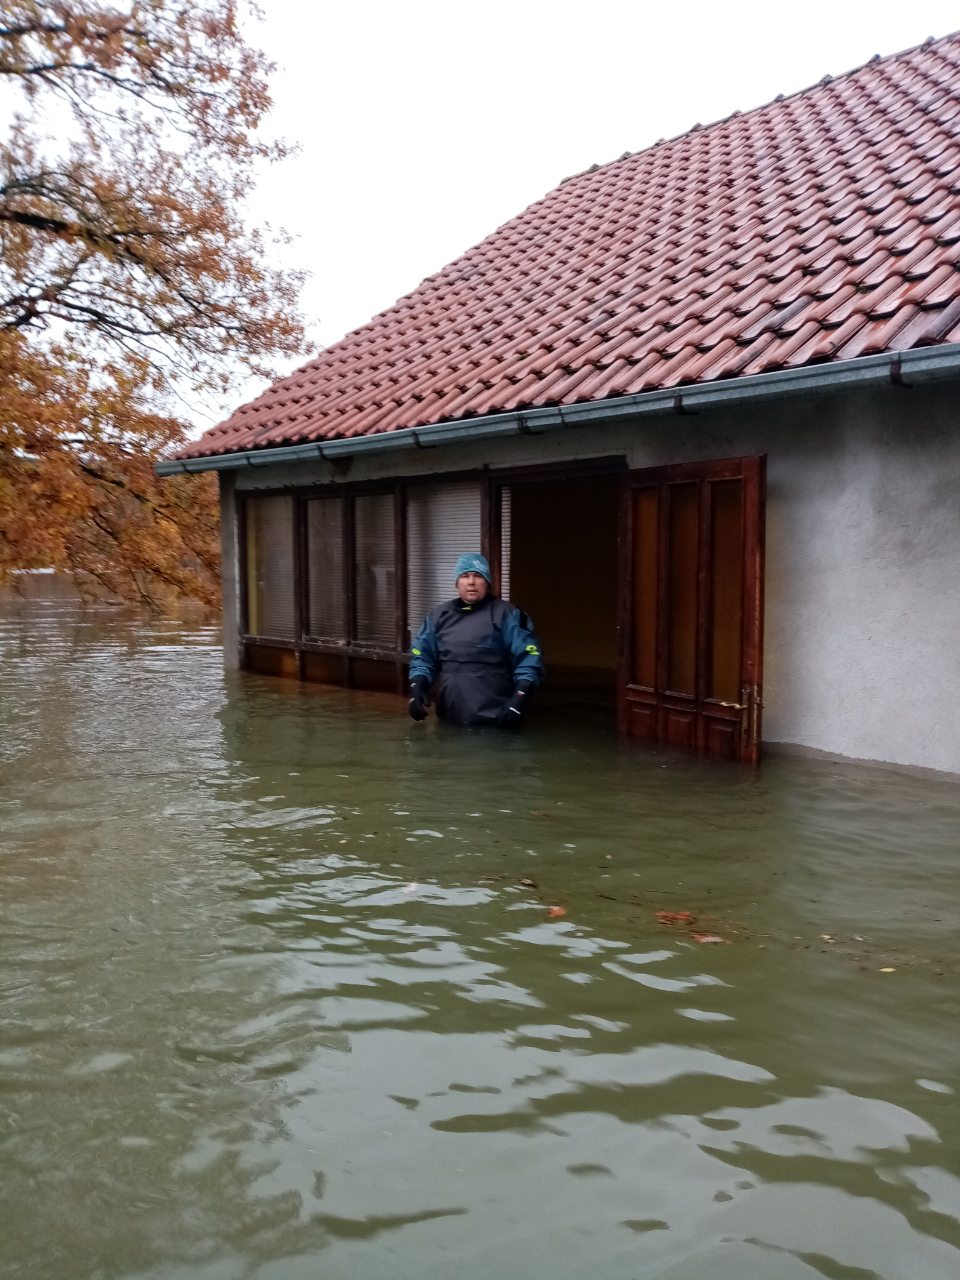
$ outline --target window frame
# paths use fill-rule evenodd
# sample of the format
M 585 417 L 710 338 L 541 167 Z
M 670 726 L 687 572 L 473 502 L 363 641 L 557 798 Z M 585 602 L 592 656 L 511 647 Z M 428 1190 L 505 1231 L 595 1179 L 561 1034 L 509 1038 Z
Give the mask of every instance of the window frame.
M 257 651 L 285 651 L 290 657 L 283 662 L 269 658 L 270 666 L 281 665 L 282 672 L 304 680 L 309 655 L 323 655 L 339 661 L 340 684 L 351 688 L 368 683 L 358 678 L 358 667 L 372 662 L 394 667 L 394 684 L 398 693 L 405 688 L 409 654 L 407 646 L 411 623 L 407 616 L 407 554 L 406 545 L 407 495 L 412 489 L 452 483 L 479 483 L 481 511 L 482 550 L 489 555 L 496 489 L 487 467 L 467 471 L 406 477 L 383 481 L 325 484 L 251 489 L 238 491 L 239 575 L 240 584 L 239 623 L 243 667 L 256 667 Z M 257 635 L 249 632 L 248 565 L 247 530 L 250 504 L 258 499 L 278 496 L 292 497 L 296 635 L 294 639 Z M 355 502 L 358 497 L 385 494 L 393 496 L 393 537 L 395 597 L 393 645 L 387 646 L 359 642 L 357 636 Z M 309 637 L 308 502 L 320 499 L 338 499 L 344 504 L 341 531 L 346 637 L 340 642 Z

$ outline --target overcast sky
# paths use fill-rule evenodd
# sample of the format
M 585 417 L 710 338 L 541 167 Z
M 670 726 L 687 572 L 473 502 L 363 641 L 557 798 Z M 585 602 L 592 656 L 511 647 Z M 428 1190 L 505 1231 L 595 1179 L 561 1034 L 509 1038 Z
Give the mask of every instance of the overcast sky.
M 256 216 L 287 227 L 297 238 L 294 259 L 313 273 L 303 299 L 315 344 L 329 344 L 376 314 L 572 174 L 740 110 L 744 111 L 861 65 L 873 55 L 894 53 L 960 28 L 960 5 L 942 0 L 911 0 L 910 4 L 807 1 L 798 3 L 646 3 L 641 0 L 495 0 L 467 5 L 450 0 L 259 0 L 266 19 L 249 34 L 276 62 L 272 132 L 302 146 L 299 157 L 271 169 L 254 206 Z M 257 394 L 262 384 L 248 384 L 240 399 Z

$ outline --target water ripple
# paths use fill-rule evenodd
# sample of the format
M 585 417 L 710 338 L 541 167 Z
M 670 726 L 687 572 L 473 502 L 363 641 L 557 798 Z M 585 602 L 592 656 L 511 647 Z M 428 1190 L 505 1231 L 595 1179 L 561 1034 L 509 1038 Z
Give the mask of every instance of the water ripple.
M 772 760 L 757 777 L 627 749 L 591 727 L 532 726 L 521 740 L 412 730 L 395 699 L 222 674 L 213 628 L 190 620 L 147 622 L 117 612 L 35 600 L 0 613 L 0 1088 L 5 1146 L 2 1275 L 158 1280 L 290 1280 L 301 1276 L 486 1280 L 487 1276 L 770 1280 L 953 1280 L 960 1271 L 957 997 L 957 784 L 828 762 Z

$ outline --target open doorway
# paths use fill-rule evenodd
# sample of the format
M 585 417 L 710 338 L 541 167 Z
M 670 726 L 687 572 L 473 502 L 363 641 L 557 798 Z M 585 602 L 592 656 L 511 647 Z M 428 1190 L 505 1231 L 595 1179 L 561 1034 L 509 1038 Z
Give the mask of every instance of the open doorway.
M 613 473 L 575 478 L 533 480 L 510 484 L 501 491 L 502 528 L 501 543 L 503 593 L 531 616 L 543 649 L 549 675 L 537 700 L 548 706 L 577 704 L 608 712 L 612 724 L 615 718 L 618 662 L 618 530 L 622 477 Z

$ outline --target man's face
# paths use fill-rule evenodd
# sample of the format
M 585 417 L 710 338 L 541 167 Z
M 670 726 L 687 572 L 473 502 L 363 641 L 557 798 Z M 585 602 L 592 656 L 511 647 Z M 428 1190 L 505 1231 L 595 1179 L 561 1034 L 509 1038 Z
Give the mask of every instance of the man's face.
M 469 572 L 460 575 L 457 579 L 456 584 L 457 593 L 462 602 L 469 604 L 475 603 L 485 598 L 489 590 L 489 586 L 485 578 L 480 574 L 473 572 Z

